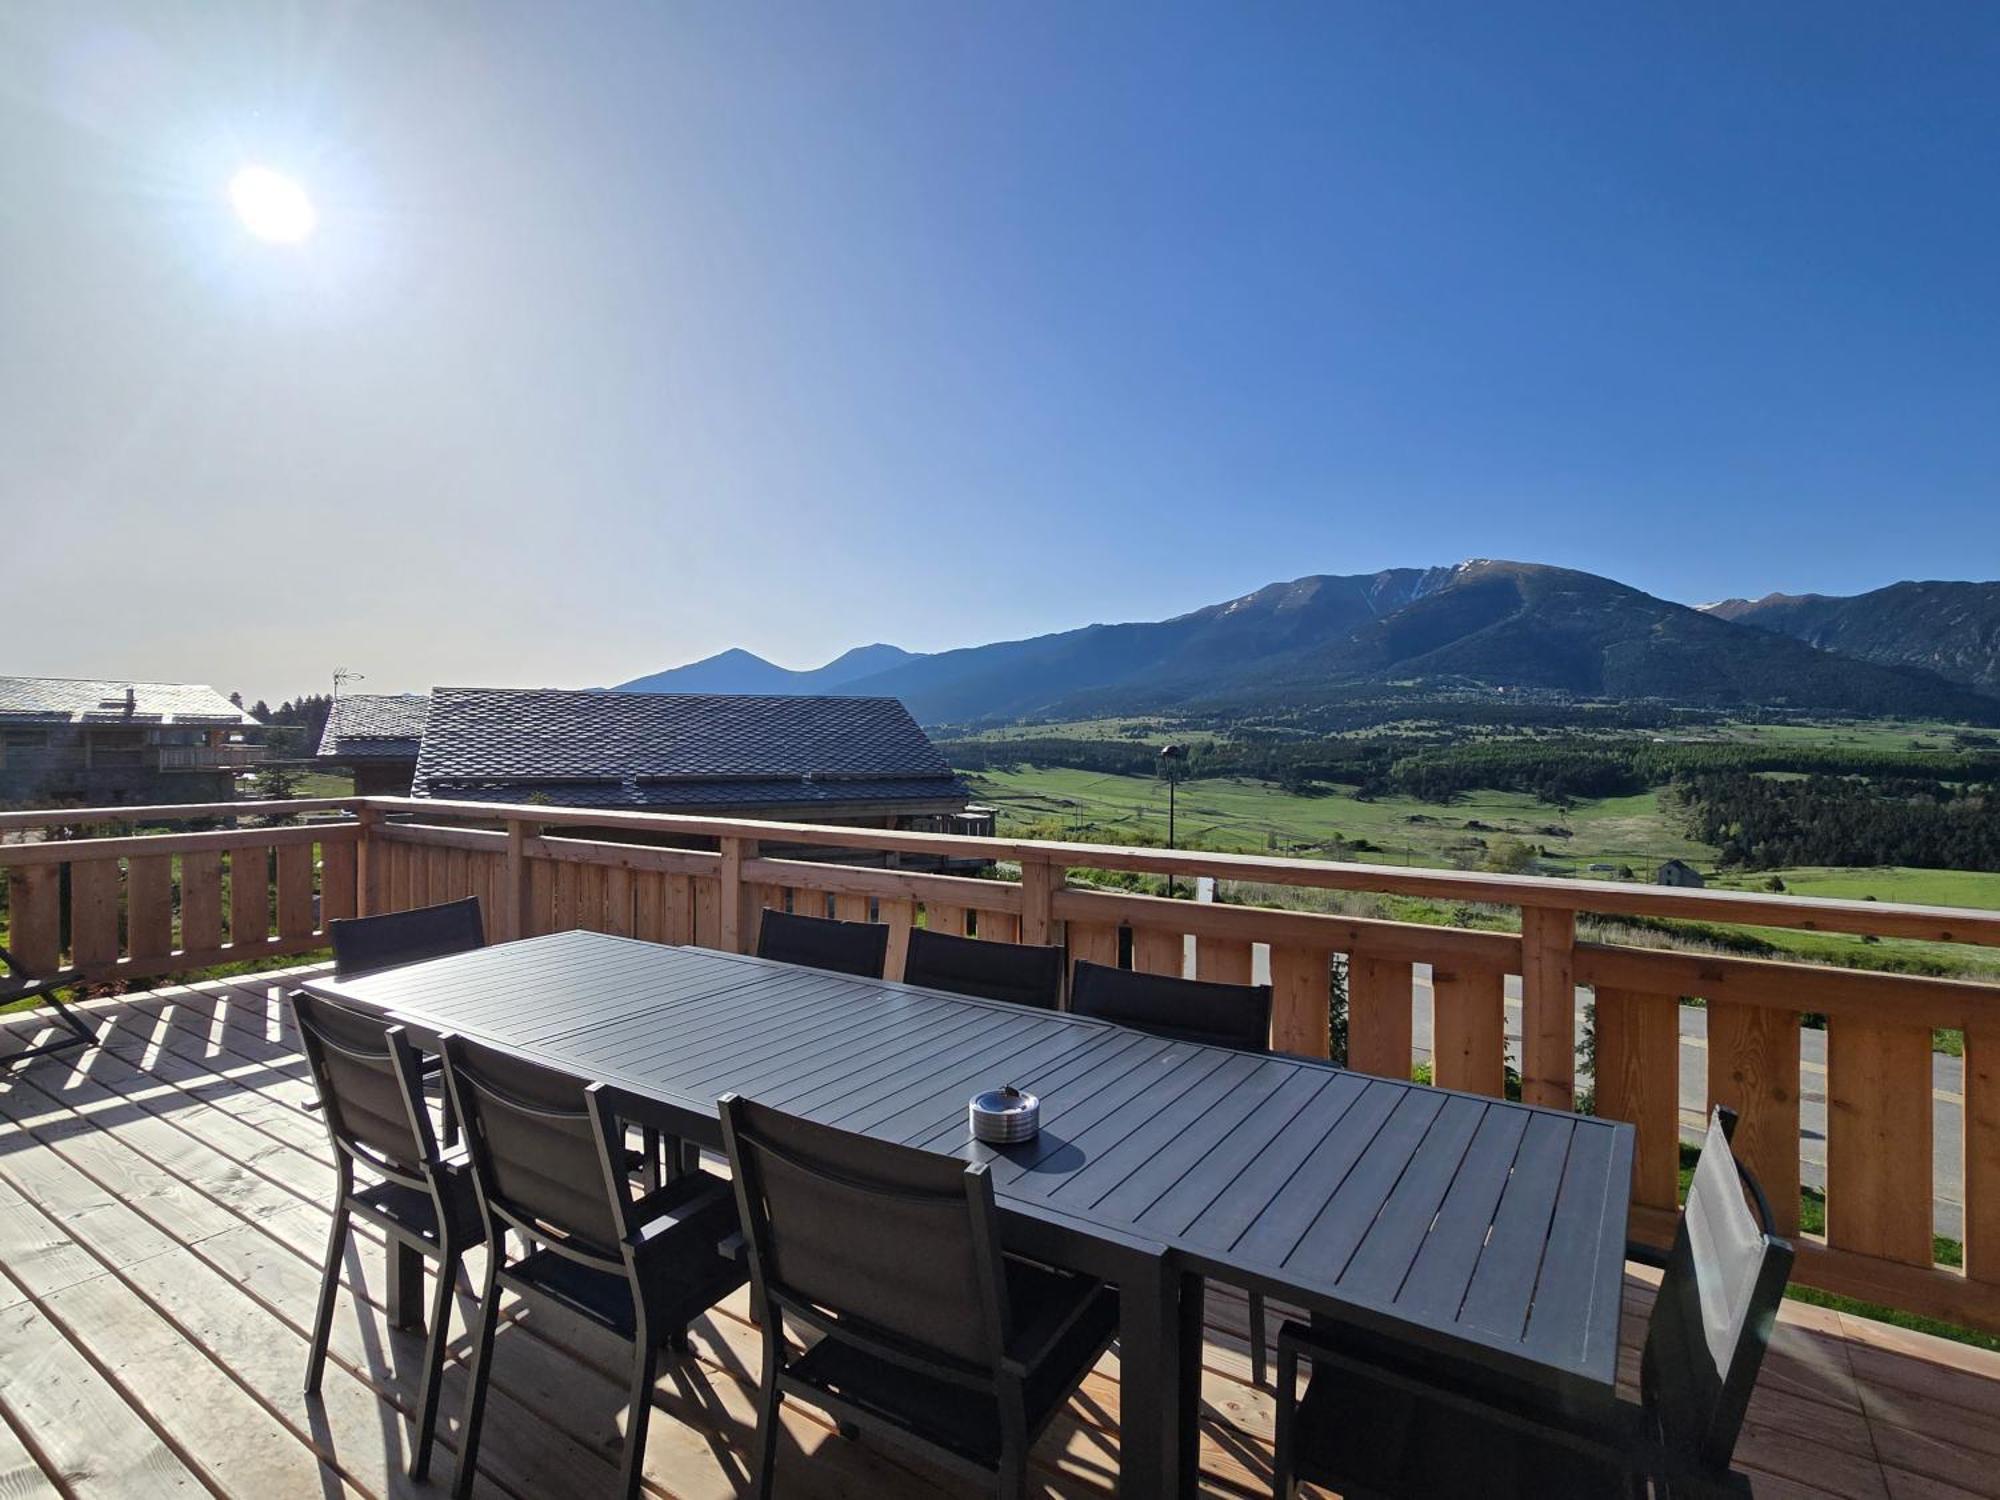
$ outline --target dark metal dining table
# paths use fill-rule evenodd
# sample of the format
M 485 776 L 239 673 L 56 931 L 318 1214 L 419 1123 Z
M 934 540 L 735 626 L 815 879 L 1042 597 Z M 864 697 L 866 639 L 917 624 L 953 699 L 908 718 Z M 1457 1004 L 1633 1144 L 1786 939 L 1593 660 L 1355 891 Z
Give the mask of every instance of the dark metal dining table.
M 1120 1485 L 1126 1495 L 1161 1497 L 1195 1493 L 1203 1279 L 1263 1291 L 1431 1357 L 1572 1406 L 1609 1400 L 1614 1389 L 1633 1134 L 1628 1125 L 1349 1072 L 1318 1060 L 1189 1044 L 1090 1019 L 715 952 L 574 931 L 503 944 L 351 980 L 308 980 L 308 993 L 392 1014 L 423 1044 L 449 1031 L 479 1037 L 641 1096 L 651 1113 L 631 1122 L 719 1149 L 718 1097 L 731 1091 L 830 1124 L 990 1164 L 1009 1248 L 1112 1281 L 1120 1291 Z M 1042 1129 L 1032 1141 L 998 1148 L 973 1141 L 966 1120 L 970 1095 L 1009 1082 L 1041 1096 Z

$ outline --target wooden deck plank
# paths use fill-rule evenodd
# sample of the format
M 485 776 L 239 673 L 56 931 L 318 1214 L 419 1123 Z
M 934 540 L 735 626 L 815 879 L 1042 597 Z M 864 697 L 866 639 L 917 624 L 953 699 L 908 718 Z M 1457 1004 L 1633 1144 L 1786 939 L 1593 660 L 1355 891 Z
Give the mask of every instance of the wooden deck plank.
M 170 1495 L 203 1496 L 209 1492 L 106 1378 L 32 1302 L 24 1301 L 0 1315 L 0 1397 L 9 1421 L 31 1433 L 49 1468 L 77 1500 L 141 1500 Z
M 40 1462 L 29 1450 L 21 1437 L 4 1420 L 0 1420 L 0 1495 L 10 1500 L 62 1500 L 61 1493 Z

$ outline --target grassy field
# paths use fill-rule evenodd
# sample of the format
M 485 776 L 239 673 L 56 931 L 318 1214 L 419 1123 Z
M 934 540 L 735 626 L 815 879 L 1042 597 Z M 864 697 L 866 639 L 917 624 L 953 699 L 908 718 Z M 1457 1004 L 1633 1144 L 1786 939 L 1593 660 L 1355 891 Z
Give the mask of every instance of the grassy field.
M 1359 802 L 1347 788 L 1316 796 L 1287 792 L 1274 784 L 1246 779 L 1205 778 L 1180 785 L 1177 840 L 1182 847 L 1444 868 L 1481 866 L 1493 847 L 1515 840 L 1547 853 L 1537 861 L 1540 873 L 1613 878 L 1617 867 L 1629 867 L 1645 880 L 1663 859 L 1679 857 L 1714 875 L 1716 850 L 1689 839 L 1659 792 L 1582 802 L 1562 812 L 1525 794 L 1475 792 L 1447 806 L 1399 796 Z M 1006 771 L 968 773 L 977 798 L 996 806 L 1002 833 L 1114 843 L 1166 843 L 1168 789 L 1157 778 L 1111 775 L 1063 767 L 1023 767 Z M 2000 874 L 1886 868 L 1882 869 L 1804 869 L 1716 876 L 1718 887 L 1760 891 L 1774 873 L 1794 894 L 2000 909 Z M 2000 950 L 1892 939 L 1870 942 L 1857 936 L 1754 927 L 1740 931 L 1786 955 L 1843 966 L 2000 977 Z M 1421 912 L 1397 910 L 1405 920 L 1425 920 Z
M 1655 793 L 1593 801 L 1561 812 L 1522 793 L 1473 793 L 1448 806 L 1395 796 L 1360 802 L 1344 787 L 1322 795 L 1302 795 L 1250 779 L 1206 778 L 1182 783 L 1178 796 L 1178 840 L 1185 846 L 1242 852 L 1329 855 L 1429 866 L 1483 863 L 1483 848 L 1512 838 L 1549 851 L 1549 868 L 1585 874 L 1593 863 L 1649 868 L 1668 856 L 1709 863 L 1715 852 L 1686 838 Z M 1157 778 L 1109 775 L 1058 766 L 969 774 L 977 799 L 994 804 L 1007 831 L 1035 831 L 1088 841 L 1166 842 L 1167 786 Z M 1375 853 L 1351 849 L 1360 840 L 1375 846 Z

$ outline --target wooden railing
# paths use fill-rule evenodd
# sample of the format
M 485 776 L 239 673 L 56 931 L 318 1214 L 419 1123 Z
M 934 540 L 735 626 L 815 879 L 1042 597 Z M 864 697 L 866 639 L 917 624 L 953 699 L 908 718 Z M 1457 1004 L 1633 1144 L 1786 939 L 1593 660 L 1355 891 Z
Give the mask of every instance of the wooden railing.
M 280 813 L 323 818 L 286 827 L 0 843 L 13 947 L 28 966 L 87 979 L 136 978 L 321 947 L 327 919 L 477 895 L 495 940 L 582 927 L 656 941 L 748 950 L 764 909 L 804 910 L 1016 941 L 1061 944 L 1077 958 L 1238 981 L 1266 972 L 1274 988 L 1273 1045 L 1290 1052 L 1327 1055 L 1330 966 L 1347 959 L 1349 1067 L 1404 1078 L 1412 1068 L 1413 964 L 1430 965 L 1437 1084 L 1497 1096 L 1506 1080 L 1504 1001 L 1507 976 L 1521 980 L 1521 1093 L 1530 1103 L 1572 1108 L 1577 1084 L 1576 986 L 1595 992 L 1595 1108 L 1635 1124 L 1634 1228 L 1648 1238 L 1670 1235 L 1677 1198 L 1681 999 L 1707 1003 L 1705 1100 L 1739 1110 L 1738 1146 L 1762 1179 L 1788 1232 L 1799 1224 L 1801 1017 L 1826 1015 L 1826 1234 L 1798 1236 L 1800 1281 L 2000 1332 L 2000 985 L 1578 941 L 1578 915 L 1638 916 L 2000 946 L 2000 913 L 1230 855 L 723 819 L 385 798 L 229 805 L 235 819 Z M 1072 871 L 1206 875 L 1264 886 L 1368 891 L 1518 908 L 1519 934 L 1136 894 L 1071 882 Z M 1963 1268 L 1932 1264 L 1932 1029 L 1964 1032 Z M 1015 879 L 987 879 L 777 857 L 789 845 L 935 855 L 1018 867 Z M 215 818 L 216 806 L 0 814 L 0 839 L 95 824 Z M 890 942 L 893 978 L 903 945 Z

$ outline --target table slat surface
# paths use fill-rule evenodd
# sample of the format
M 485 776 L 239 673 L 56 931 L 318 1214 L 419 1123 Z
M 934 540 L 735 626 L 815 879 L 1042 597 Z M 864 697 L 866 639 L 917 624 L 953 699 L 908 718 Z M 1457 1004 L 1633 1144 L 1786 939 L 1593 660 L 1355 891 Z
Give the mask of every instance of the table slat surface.
M 780 965 L 740 956 L 571 931 L 308 989 L 528 1050 L 554 1063 L 698 1114 L 730 1090 L 829 1124 L 989 1163 L 1002 1206 L 1164 1242 L 1195 1271 L 1263 1282 L 1308 1304 L 1374 1315 L 1539 1373 L 1610 1387 L 1614 1374 L 1632 1135 L 1619 1124 L 1341 1071 L 1313 1060 L 1252 1054 L 1164 1039 L 1083 1018 Z M 971 1093 L 1009 1082 L 1041 1096 L 1042 1133 L 1017 1147 L 991 1148 L 970 1140 L 965 1111 Z

